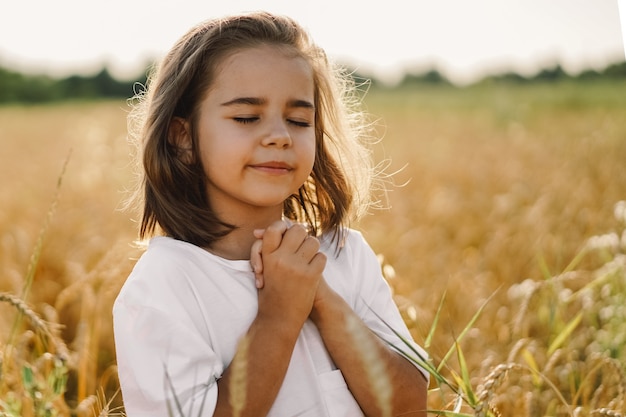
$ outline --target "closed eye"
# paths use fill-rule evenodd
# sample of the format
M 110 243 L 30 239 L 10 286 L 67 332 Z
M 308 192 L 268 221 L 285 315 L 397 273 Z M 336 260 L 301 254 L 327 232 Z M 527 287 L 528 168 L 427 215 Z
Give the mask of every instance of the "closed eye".
M 304 121 L 295 120 L 291 119 L 288 119 L 288 122 L 298 127 L 311 127 L 311 123 Z
M 233 120 L 238 123 L 245 124 L 249 124 L 259 120 L 259 117 L 234 117 Z

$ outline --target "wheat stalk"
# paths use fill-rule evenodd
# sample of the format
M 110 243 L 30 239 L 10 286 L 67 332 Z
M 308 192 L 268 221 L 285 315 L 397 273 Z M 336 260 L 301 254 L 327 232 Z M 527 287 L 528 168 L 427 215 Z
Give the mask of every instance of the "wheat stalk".
M 523 338 L 518 340 L 512 348 L 508 355 L 507 362 L 513 362 L 521 350 L 527 346 L 529 344 L 530 340 L 529 338 Z
M 56 336 L 55 326 L 45 321 L 21 299 L 9 293 L 0 292 L 0 302 L 5 302 L 16 308 L 19 313 L 27 317 L 34 326 L 36 330 L 44 334 L 54 345 L 56 347 L 60 346 L 65 347 L 64 343 L 60 337 Z
M 610 388 L 617 390 L 617 395 L 606 405 L 608 406 L 601 409 L 623 409 L 624 403 L 624 396 L 625 392 L 624 385 L 626 383 L 626 379 L 620 362 L 614 359 L 606 357 L 599 357 L 600 364 L 597 367 L 604 366 L 611 370 L 612 374 L 616 375 L 618 380 L 616 384 L 610 384 Z M 594 393 L 593 400 L 594 401 L 607 389 L 604 384 L 600 384 Z
M 477 399 L 477 405 L 475 409 L 475 417 L 486 417 L 491 409 L 490 402 L 495 392 L 502 383 L 509 371 L 522 368 L 521 366 L 515 363 L 508 363 L 506 364 L 500 364 L 493 369 L 487 376 L 483 384 L 479 389 L 480 390 Z
M 591 415 L 595 415 L 603 417 L 623 417 L 623 414 L 613 410 L 605 408 L 602 408 L 594 410 L 591 411 Z
M 96 407 L 98 404 L 98 400 L 96 395 L 93 394 L 81 400 L 75 410 L 77 417 L 92 417 L 96 415 Z
M 245 407 L 247 399 L 248 361 L 248 356 L 250 345 L 250 339 L 245 334 L 239 344 L 239 348 L 235 356 L 230 365 L 229 396 L 229 400 L 232 410 L 232 416 L 239 417 Z
M 79 403 L 75 410 L 77 417 L 107 417 L 118 416 L 122 417 L 126 415 L 110 405 L 112 404 L 113 398 L 107 401 L 105 395 L 104 391 L 102 388 L 96 393 L 88 396 Z
M 391 402 L 393 393 L 391 387 L 391 382 L 383 360 L 378 353 L 377 347 L 368 330 L 360 323 L 359 319 L 351 315 L 347 317 L 346 326 L 346 331 L 351 336 L 353 344 L 360 355 L 366 369 L 368 380 L 376 396 L 377 405 L 381 411 L 381 415 L 390 417 L 392 414 Z

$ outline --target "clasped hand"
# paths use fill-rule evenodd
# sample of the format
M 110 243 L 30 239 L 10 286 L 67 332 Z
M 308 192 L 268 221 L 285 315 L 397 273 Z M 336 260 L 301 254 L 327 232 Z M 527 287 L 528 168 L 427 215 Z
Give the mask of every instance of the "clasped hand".
M 287 312 L 301 318 L 306 319 L 311 311 L 315 301 L 320 283 L 324 286 L 323 273 L 326 263 L 326 255 L 320 252 L 320 244 L 317 238 L 310 236 L 306 228 L 299 224 L 290 225 L 284 221 L 278 221 L 262 230 L 255 230 L 254 234 L 257 239 L 251 249 L 251 262 L 254 271 L 256 286 L 259 290 L 259 312 L 278 314 L 282 317 Z

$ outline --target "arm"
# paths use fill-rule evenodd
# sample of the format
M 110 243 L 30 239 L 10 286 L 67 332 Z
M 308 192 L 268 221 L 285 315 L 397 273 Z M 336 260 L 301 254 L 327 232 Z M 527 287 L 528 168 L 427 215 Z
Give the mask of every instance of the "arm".
M 310 317 L 318 328 L 326 346 L 336 365 L 342 372 L 350 390 L 367 416 L 385 415 L 384 410 L 390 411 L 387 415 L 400 416 L 426 416 L 427 381 L 421 372 L 407 360 L 391 349 L 372 332 L 351 309 L 349 305 L 322 280 L 318 290 Z M 385 387 L 378 387 L 376 383 L 389 384 L 391 391 L 389 396 L 385 395 Z M 372 375 L 372 371 L 376 373 L 385 372 L 386 375 Z
M 296 325 L 283 325 L 277 320 L 268 317 L 258 316 L 250 327 L 247 333 L 239 344 L 237 352 L 233 360 L 218 381 L 218 397 L 214 416 L 226 416 L 237 415 L 242 416 L 267 414 L 277 395 L 288 367 L 292 352 L 300 330 Z M 239 410 L 238 415 L 234 410 Z
M 238 415 L 242 416 L 255 415 L 265 415 L 272 406 L 284 379 L 296 341 L 304 323 L 309 316 L 326 261 L 325 256 L 319 252 L 319 243 L 316 239 L 308 237 L 305 229 L 301 226 L 288 228 L 284 222 L 277 222 L 264 230 L 262 251 L 264 285 L 259 291 L 259 304 L 257 316 L 250 327 L 233 360 L 218 382 L 218 396 L 215 416 L 233 415 L 233 408 L 240 411 Z
M 423 373 L 374 334 L 344 300 L 327 285 L 326 281 L 322 278 L 319 284 L 313 308 L 310 317 L 316 325 L 333 360 L 342 373 L 354 397 L 367 415 L 383 414 L 378 400 L 385 400 L 391 407 L 390 415 L 425 416 L 428 383 Z M 253 246 L 251 254 L 251 262 L 254 268 L 258 289 L 264 286 L 264 260 L 260 254 L 265 241 L 263 230 L 254 235 L 259 239 Z M 377 373 L 382 370 L 386 379 L 371 375 L 380 384 L 384 386 L 370 384 L 368 378 L 371 373 Z M 372 256 L 368 264 L 359 266 L 367 270 L 379 267 L 376 258 Z M 381 388 L 391 390 L 389 397 L 380 396 Z M 359 346 L 366 346 L 364 350 L 359 350 Z M 372 357 L 376 363 L 371 363 Z M 385 304 L 385 300 L 379 299 Z

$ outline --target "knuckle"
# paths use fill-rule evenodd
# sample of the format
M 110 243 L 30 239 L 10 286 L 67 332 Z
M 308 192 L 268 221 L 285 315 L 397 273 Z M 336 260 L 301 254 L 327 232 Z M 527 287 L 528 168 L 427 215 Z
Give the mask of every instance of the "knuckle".
M 311 246 L 312 244 L 316 251 L 319 250 L 320 246 L 321 246 L 319 241 L 317 238 L 313 237 L 309 237 L 307 240 L 311 242 Z
M 267 229 L 276 232 L 280 232 L 286 228 L 286 224 L 285 221 L 281 220 L 277 221 L 276 221 L 269 225 Z
M 299 223 L 296 223 L 292 225 L 291 229 L 307 232 L 307 230 L 303 225 Z

